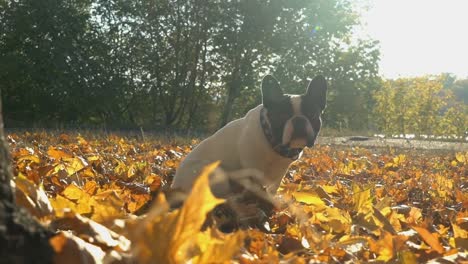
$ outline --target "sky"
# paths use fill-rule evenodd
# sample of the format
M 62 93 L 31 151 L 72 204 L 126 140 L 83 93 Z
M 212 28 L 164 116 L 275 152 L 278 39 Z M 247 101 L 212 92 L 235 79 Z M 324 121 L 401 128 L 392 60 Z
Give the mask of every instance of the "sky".
M 468 0 L 370 0 L 371 7 L 368 12 L 363 14 L 363 20 L 364 24 L 363 33 L 380 41 L 381 58 L 380 67 L 381 74 L 387 78 L 392 78 L 414 76 L 447 72 L 453 73 L 462 78 L 468 77 Z

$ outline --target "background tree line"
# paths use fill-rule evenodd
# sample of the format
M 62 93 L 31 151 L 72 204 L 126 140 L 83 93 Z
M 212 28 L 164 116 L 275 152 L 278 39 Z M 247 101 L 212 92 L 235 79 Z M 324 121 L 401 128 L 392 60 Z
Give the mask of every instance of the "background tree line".
M 322 74 L 328 78 L 330 86 L 328 106 L 324 117 L 327 127 L 356 130 L 388 129 L 378 109 L 378 91 L 388 88 L 378 75 L 379 49 L 376 41 L 356 37 L 354 33 L 360 24 L 360 14 L 365 7 L 360 1 L 342 0 L 138 0 L 131 1 L 121 0 L 0 0 L 0 87 L 3 97 L 5 124 L 10 127 L 91 126 L 115 128 L 132 128 L 141 127 L 150 129 L 171 128 L 179 130 L 212 130 L 239 116 L 260 102 L 259 82 L 266 73 L 274 74 L 288 93 L 301 93 L 314 75 Z M 374 120 L 380 120 L 377 127 Z
M 404 135 L 411 134 L 417 137 L 434 136 L 448 136 L 460 138 L 465 138 L 468 126 L 468 84 L 467 80 L 456 80 L 455 76 L 448 74 L 443 74 L 436 76 L 426 76 L 410 78 L 401 78 L 394 80 L 389 80 L 385 81 L 380 89 L 374 93 L 375 105 L 374 114 L 379 130 L 389 135 Z

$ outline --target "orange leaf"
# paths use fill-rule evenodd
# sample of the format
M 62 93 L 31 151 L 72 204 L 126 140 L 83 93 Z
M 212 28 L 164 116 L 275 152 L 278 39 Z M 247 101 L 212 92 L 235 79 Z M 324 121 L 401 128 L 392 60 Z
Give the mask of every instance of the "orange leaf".
M 437 253 L 442 254 L 446 251 L 445 250 L 439 241 L 437 235 L 430 233 L 426 228 L 422 227 L 412 226 L 412 230 L 413 228 L 429 246 L 437 252 Z
M 377 241 L 373 241 L 375 240 L 368 238 L 369 246 L 370 250 L 375 253 L 379 255 L 377 259 L 377 260 L 388 261 L 393 258 L 395 252 L 394 248 L 393 237 L 389 232 L 384 231 L 383 230 L 381 238 Z
M 54 159 L 58 161 L 59 160 L 65 158 L 70 158 L 74 157 L 70 154 L 64 151 L 53 147 L 49 147 L 47 154 Z

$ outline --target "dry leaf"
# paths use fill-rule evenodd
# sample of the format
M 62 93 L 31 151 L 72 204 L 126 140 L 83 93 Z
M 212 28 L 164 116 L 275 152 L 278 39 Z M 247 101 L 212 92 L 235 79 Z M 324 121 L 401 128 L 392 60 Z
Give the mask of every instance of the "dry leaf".
M 75 236 L 68 232 L 64 232 L 60 232 L 49 240 L 51 245 L 54 250 L 55 254 L 53 258 L 54 263 L 68 263 L 72 264 L 93 263 L 102 263 L 105 253 L 102 249 L 83 240 Z
M 198 247 L 196 238 L 200 231 L 200 229 L 206 218 L 206 214 L 223 201 L 213 196 L 210 189 L 208 181 L 208 177 L 218 165 L 217 162 L 206 167 L 195 183 L 192 191 L 187 198 L 182 208 L 169 213 L 159 215 L 153 212 L 161 210 L 161 213 L 166 212 L 168 207 L 164 198 L 159 201 L 149 214 L 155 218 L 143 222 L 141 228 L 145 230 L 144 234 L 137 231 L 137 234 L 149 236 L 137 245 L 136 252 L 141 263 L 149 263 L 157 260 L 166 263 L 179 263 L 184 262 L 200 254 Z M 147 244 L 143 241 L 155 241 Z M 162 206 L 162 210 L 158 208 Z
M 412 230 L 413 228 L 429 246 L 439 254 L 442 254 L 446 251 L 440 243 L 438 237 L 436 233 L 431 233 L 425 228 L 424 227 L 412 226 Z
M 43 189 L 42 189 L 37 186 L 32 182 L 27 179 L 20 173 L 15 179 L 16 189 L 16 203 L 28 209 L 31 214 L 39 218 L 47 217 L 53 214 L 53 210 L 52 206 Z

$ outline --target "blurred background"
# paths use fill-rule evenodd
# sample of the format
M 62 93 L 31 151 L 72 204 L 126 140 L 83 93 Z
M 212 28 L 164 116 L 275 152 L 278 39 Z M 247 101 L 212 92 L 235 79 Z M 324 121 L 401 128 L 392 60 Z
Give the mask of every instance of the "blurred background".
M 6 128 L 72 128 L 141 129 L 154 131 L 211 132 L 233 119 L 243 116 L 247 111 L 261 102 L 259 84 L 265 74 L 273 74 L 287 93 L 302 93 L 311 79 L 319 73 L 329 80 L 328 104 L 324 117 L 324 135 L 371 134 L 426 136 L 465 139 L 468 125 L 468 39 L 466 35 L 468 2 L 463 0 L 404 1 L 364 0 L 139 0 L 0 0 L 0 84 Z

